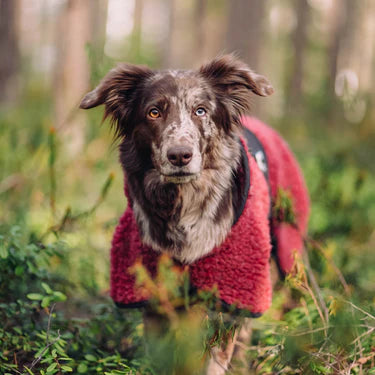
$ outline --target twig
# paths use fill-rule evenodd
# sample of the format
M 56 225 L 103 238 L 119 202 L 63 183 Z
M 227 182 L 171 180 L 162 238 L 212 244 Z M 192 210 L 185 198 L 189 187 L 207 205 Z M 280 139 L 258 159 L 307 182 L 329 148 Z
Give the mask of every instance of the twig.
M 16 173 L 9 176 L 0 181 L 0 194 L 7 192 L 7 191 L 18 187 L 22 185 L 25 181 L 25 177 L 20 173 Z
M 24 374 L 19 371 L 13 368 L 12 367 L 12 371 L 17 372 L 15 373 L 19 374 L 23 375 Z
M 49 334 L 51 322 L 52 313 L 54 309 L 56 304 L 53 304 L 49 312 L 49 316 L 47 325 L 46 340 L 46 346 L 42 351 L 38 357 L 39 358 L 34 359 L 34 360 L 29 368 L 30 370 L 34 368 L 41 360 L 44 354 L 48 349 L 50 347 L 56 343 L 60 338 L 61 337 L 60 332 L 60 330 L 56 330 L 58 335 L 53 341 L 49 342 Z
M 359 356 L 362 357 L 363 353 L 363 349 L 362 344 L 360 340 L 357 340 L 354 345 L 359 347 Z M 361 363 L 359 366 L 359 371 L 360 375 L 364 374 L 363 373 L 363 366 Z M 354 355 L 353 359 L 353 363 L 355 363 L 357 360 L 357 352 L 355 352 Z M 355 318 L 354 309 L 352 305 L 351 308 L 351 313 L 353 317 L 353 319 Z M 357 337 L 358 335 L 358 331 L 357 327 L 354 327 L 356 335 Z M 350 372 L 347 373 L 350 374 Z
M 63 231 L 68 223 L 72 223 L 78 220 L 89 216 L 93 214 L 104 201 L 115 177 L 113 172 L 111 172 L 105 181 L 103 185 L 99 196 L 96 201 L 92 206 L 92 207 L 75 215 L 73 215 L 70 207 L 68 206 L 65 211 L 60 221 L 56 224 L 51 226 L 41 235 L 40 240 L 41 241 L 51 232 L 56 235 L 60 232 Z
M 50 207 L 53 219 L 56 217 L 56 173 L 55 169 L 56 155 L 56 131 L 54 127 L 51 127 L 49 133 L 48 139 L 49 151 L 49 171 L 50 193 Z
M 56 128 L 59 132 L 64 129 L 65 125 L 69 124 L 72 120 L 77 114 L 80 109 L 79 110 L 79 105 L 81 100 L 78 100 L 75 105 L 73 105 L 67 115 L 56 127 Z
M 54 303 L 51 307 L 49 311 L 48 323 L 47 324 L 46 340 L 46 344 L 48 344 L 49 340 L 49 334 L 51 322 L 51 319 L 53 311 L 56 305 L 56 303 Z
M 305 236 L 304 239 L 305 243 L 309 243 L 320 252 L 329 263 L 337 275 L 344 289 L 345 293 L 345 294 L 350 295 L 350 288 L 345 279 L 342 273 L 336 265 L 333 260 L 329 258 L 326 254 L 324 249 L 322 245 L 317 241 L 308 236 Z
M 301 280 L 299 282 L 299 288 L 305 292 L 307 291 L 312 299 L 315 306 L 322 321 L 324 327 L 328 327 L 329 315 L 327 307 L 322 296 L 321 295 L 320 290 L 312 271 L 307 256 L 304 251 L 302 255 L 303 257 L 303 266 L 299 272 Z M 314 293 L 309 284 L 309 279 L 320 301 L 321 305 L 319 303 Z M 324 333 L 327 338 L 327 329 L 325 328 Z M 324 310 L 324 316 L 322 309 Z
M 347 303 L 357 310 L 361 312 L 370 318 L 374 320 L 375 320 L 375 316 L 374 316 L 357 306 L 352 303 L 353 302 L 347 301 L 343 301 Z
M 324 300 L 324 299 L 321 293 L 319 286 L 313 273 L 311 267 L 308 257 L 305 251 L 302 254 L 304 265 L 305 263 L 305 268 L 310 281 L 313 288 L 319 300 L 321 308 L 324 310 L 325 319 L 328 324 L 329 316 L 329 312 Z M 311 295 L 314 300 L 316 298 L 312 295 Z
M 305 331 L 293 334 L 288 334 L 288 336 L 295 337 L 303 336 L 306 335 L 322 331 L 325 331 L 329 328 L 333 328 L 330 326 L 326 326 L 322 327 Z
M 311 335 L 311 343 L 313 340 L 313 336 L 311 331 L 313 330 L 313 327 L 311 318 L 305 298 L 302 298 L 301 301 L 302 306 L 305 311 L 305 313 L 308 319 L 308 323 Z
M 55 339 L 46 346 L 41 353 L 38 358 L 33 361 L 29 369 L 31 370 L 35 365 L 39 363 L 47 349 L 53 345 L 59 340 L 61 336 L 60 334 L 60 330 L 57 331 L 58 335 Z

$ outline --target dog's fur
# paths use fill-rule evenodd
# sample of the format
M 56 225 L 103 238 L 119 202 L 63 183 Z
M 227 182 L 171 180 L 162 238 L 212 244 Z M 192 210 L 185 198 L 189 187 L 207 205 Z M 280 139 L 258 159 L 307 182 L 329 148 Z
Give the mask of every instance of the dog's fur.
M 142 241 L 156 251 L 165 252 L 184 263 L 191 263 L 202 257 L 224 241 L 231 229 L 238 199 L 239 191 L 234 182 L 234 176 L 240 161 L 240 144 L 238 140 L 241 130 L 240 116 L 249 109 L 249 92 L 264 96 L 272 94 L 273 88 L 265 77 L 258 75 L 232 56 L 224 56 L 214 60 L 196 71 L 154 71 L 142 66 L 122 64 L 107 74 L 98 87 L 84 97 L 80 108 L 87 109 L 105 104 L 105 117 L 110 117 L 115 127 L 116 134 L 120 140 L 120 160 L 126 176 L 129 195 Z M 211 374 L 224 373 L 224 368 L 228 366 L 234 345 L 229 345 L 226 350 L 214 352 L 207 372 Z M 152 113 L 156 108 L 158 117 L 153 118 Z
M 86 95 L 81 102 L 81 108 L 86 109 L 105 104 L 105 117 L 111 117 L 117 134 L 120 139 L 120 160 L 126 175 L 130 199 L 143 242 L 154 250 L 167 253 L 184 263 L 191 263 L 202 257 L 224 241 L 230 231 L 237 202 L 237 192 L 233 179 L 240 160 L 240 145 L 238 141 L 241 127 L 240 117 L 249 107 L 249 92 L 264 96 L 272 94 L 272 87 L 266 78 L 254 73 L 244 64 L 231 56 L 226 56 L 216 59 L 196 71 L 153 71 L 146 67 L 123 64 L 108 73 L 96 89 Z M 159 117 L 153 117 L 151 112 L 156 110 Z M 186 159 L 176 163 L 176 158 Z
M 116 133 L 120 140 L 120 160 L 126 176 L 129 195 L 142 241 L 156 251 L 165 252 L 184 263 L 191 263 L 202 257 L 224 241 L 231 229 L 238 199 L 239 191 L 234 182 L 234 177 L 240 161 L 240 144 L 238 140 L 241 130 L 240 116 L 249 109 L 249 92 L 262 96 L 272 95 L 272 87 L 266 78 L 254 73 L 244 64 L 231 56 L 224 56 L 214 60 L 196 71 L 153 71 L 146 67 L 122 64 L 107 74 L 98 87 L 83 98 L 80 107 L 86 109 L 105 104 L 105 116 L 112 119 Z M 209 363 L 208 374 L 224 373 L 233 351 L 233 345 L 229 345 L 225 351 L 214 351 L 214 360 Z

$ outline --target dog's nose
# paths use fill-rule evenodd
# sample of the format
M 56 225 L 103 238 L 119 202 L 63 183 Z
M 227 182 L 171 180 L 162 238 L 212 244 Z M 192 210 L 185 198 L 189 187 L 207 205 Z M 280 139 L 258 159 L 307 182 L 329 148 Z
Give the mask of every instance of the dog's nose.
M 191 161 L 193 153 L 192 149 L 188 146 L 174 146 L 176 147 L 171 147 L 167 152 L 167 156 L 170 163 L 175 166 L 181 167 L 186 165 Z

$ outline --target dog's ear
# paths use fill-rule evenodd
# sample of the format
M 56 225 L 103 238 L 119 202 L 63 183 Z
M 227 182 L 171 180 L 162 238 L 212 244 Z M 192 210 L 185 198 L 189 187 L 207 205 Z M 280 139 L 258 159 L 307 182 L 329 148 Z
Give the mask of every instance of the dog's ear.
M 231 55 L 224 55 L 213 60 L 200 68 L 199 72 L 204 78 L 208 80 L 214 89 L 220 96 L 224 102 L 231 107 L 231 114 L 236 122 L 242 114 L 250 108 L 250 100 L 249 91 L 261 96 L 267 96 L 272 94 L 274 90 L 272 86 L 264 76 L 259 75 L 254 72 L 245 64 Z
M 216 85 L 217 85 L 224 89 L 231 91 L 242 87 L 247 89 L 260 96 L 270 96 L 274 91 L 272 86 L 265 76 L 259 75 L 254 72 L 245 64 L 241 61 L 237 59 L 232 55 L 224 55 L 213 60 L 200 68 L 200 73 Z
M 104 104 L 105 106 L 105 113 L 104 118 L 110 116 L 115 123 L 121 121 L 131 109 L 131 104 L 134 99 L 136 89 L 140 86 L 145 79 L 153 74 L 152 70 L 147 67 L 128 64 L 119 64 L 116 68 L 112 69 L 102 80 L 94 90 L 85 95 L 80 104 L 80 108 L 85 109 L 89 109 Z

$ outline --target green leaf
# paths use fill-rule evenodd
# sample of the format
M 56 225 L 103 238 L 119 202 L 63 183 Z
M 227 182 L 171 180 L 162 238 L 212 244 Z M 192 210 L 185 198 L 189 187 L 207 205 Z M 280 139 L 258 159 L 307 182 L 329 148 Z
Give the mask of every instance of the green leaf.
M 32 262 L 28 261 L 26 261 L 26 263 L 28 267 L 28 272 L 31 273 L 37 274 L 38 273 L 38 269 Z
M 36 354 L 35 352 L 34 358 L 38 358 L 41 354 L 43 352 L 44 348 L 40 348 Z
M 2 259 L 6 259 L 7 258 L 9 253 L 7 248 L 4 242 L 1 241 L 0 244 L 0 256 Z
M 48 307 L 51 301 L 51 297 L 47 296 L 43 298 L 41 304 L 41 305 L 43 308 Z
M 64 345 L 62 340 L 60 339 L 58 343 L 57 341 L 54 345 L 54 346 L 61 355 L 65 354 L 64 352 L 64 348 L 60 345 Z
M 41 300 L 45 297 L 43 295 L 36 293 L 29 293 L 28 295 L 27 293 L 27 298 L 29 298 L 31 300 Z
M 73 370 L 70 366 L 64 365 L 63 366 L 62 364 L 61 369 L 68 372 L 72 372 Z
M 57 302 L 61 302 L 66 300 L 67 298 L 67 296 L 61 292 L 57 291 L 53 292 L 53 300 Z
M 19 237 L 21 232 L 21 228 L 17 225 L 15 225 L 11 227 L 10 232 L 11 236 L 14 237 Z
M 90 354 L 86 354 L 85 357 L 87 360 L 92 362 L 97 361 L 96 357 Z
M 55 361 L 54 363 L 53 363 L 48 367 L 46 371 L 47 371 L 47 373 L 51 372 L 56 368 L 57 364 Z
M 18 265 L 15 269 L 15 275 L 17 276 L 21 276 L 24 272 L 24 267 L 19 265 L 19 267 Z
M 110 187 L 111 186 L 114 179 L 114 174 L 112 171 L 108 177 L 103 186 L 101 190 L 101 194 L 100 195 L 103 200 L 106 196 Z
M 26 370 L 29 374 L 34 375 L 32 371 L 26 366 L 24 366 L 24 370 L 25 368 Z
M 80 373 L 86 373 L 88 369 L 87 365 L 84 363 L 80 363 L 78 367 L 77 366 L 77 371 Z
M 20 335 L 22 335 L 22 330 L 18 327 L 13 327 L 13 330 Z
M 49 285 L 43 282 L 41 284 L 43 288 L 46 292 L 46 293 L 51 294 L 53 293 L 53 291 L 49 286 Z

